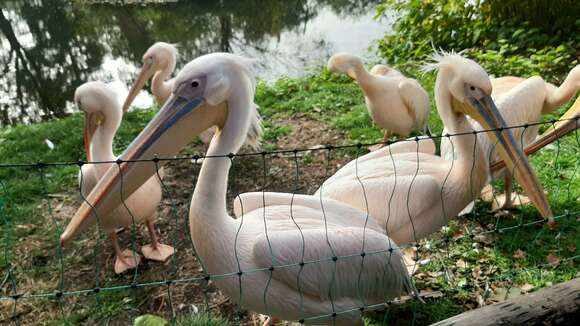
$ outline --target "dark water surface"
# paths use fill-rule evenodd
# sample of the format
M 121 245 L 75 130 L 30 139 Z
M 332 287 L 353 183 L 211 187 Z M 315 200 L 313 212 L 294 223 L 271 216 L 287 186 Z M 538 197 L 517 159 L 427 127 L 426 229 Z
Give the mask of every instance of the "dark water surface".
M 283 75 L 300 76 L 311 68 L 323 65 L 333 52 L 346 51 L 369 57 L 368 46 L 390 29 L 390 21 L 373 21 L 375 0 L 268 0 L 170 1 L 145 5 L 103 3 L 99 1 L 30 0 L 1 0 L 0 11 L 0 125 L 36 121 L 65 115 L 74 110 L 71 100 L 76 87 L 86 81 L 99 79 L 111 84 L 121 98 L 126 95 L 128 87 L 141 64 L 142 55 L 148 47 L 156 41 L 176 43 L 179 48 L 178 69 L 191 59 L 203 54 L 218 51 L 234 52 L 258 59 L 260 64 L 259 77 L 271 81 Z M 154 102 L 144 91 L 135 102 L 136 106 L 147 107 Z

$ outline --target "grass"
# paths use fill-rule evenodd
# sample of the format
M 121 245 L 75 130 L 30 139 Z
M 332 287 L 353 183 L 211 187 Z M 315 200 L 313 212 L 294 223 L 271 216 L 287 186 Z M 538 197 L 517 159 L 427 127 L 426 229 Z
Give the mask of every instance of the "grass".
M 559 218 L 557 231 L 550 230 L 542 224 L 510 229 L 502 233 L 492 233 L 488 239 L 470 239 L 469 234 L 515 226 L 539 219 L 537 213 L 529 207 L 503 218 L 488 212 L 489 204 L 478 202 L 475 216 L 453 220 L 443 233 L 421 243 L 418 254 L 423 262 L 414 278 L 419 288 L 424 291 L 441 291 L 442 297 L 425 299 L 425 304 L 414 301 L 365 315 L 367 325 L 378 325 L 385 321 L 394 325 L 427 324 L 479 306 L 478 300 L 493 301 L 503 293 L 523 292 L 531 286 L 533 290 L 576 277 L 578 270 L 575 258 L 578 254 L 578 213 L 580 209 L 580 170 L 577 158 L 580 150 L 578 135 L 572 135 L 534 155 L 532 161 L 549 195 L 555 215 L 570 214 Z M 52 216 L 47 206 L 53 195 L 76 194 L 78 166 L 0 168 L 0 219 L 3 231 L 0 235 L 0 280 L 19 261 L 13 249 L 19 245 L 19 238 L 35 239 L 40 244 L 27 254 L 32 255 L 33 266 L 13 269 L 22 277 L 35 281 L 43 274 L 58 274 L 58 264 L 51 261 L 55 253 L 52 244 L 56 243 L 62 221 Z M 316 121 L 331 129 L 343 131 L 347 136 L 338 143 L 376 142 L 382 140 L 382 132 L 374 126 L 367 113 L 362 94 L 355 83 L 346 77 L 333 75 L 326 70 L 300 79 L 281 79 L 273 85 L 259 84 L 256 101 L 264 118 L 264 149 L 277 149 L 277 139 L 291 135 L 295 127 L 290 122 L 299 119 Z M 32 125 L 22 125 L 0 130 L 0 161 L 4 164 L 16 163 L 77 161 L 84 158 L 82 139 L 82 115 L 75 114 L 63 119 Z M 114 321 L 117 316 L 135 312 L 135 296 L 124 292 L 108 291 L 103 297 L 101 304 L 47 321 L 46 325 L 73 324 L 106 318 Z M 154 115 L 155 110 L 128 113 L 115 140 L 115 152 L 120 153 Z M 201 314 L 179 320 L 180 325 L 221 325 L 225 321 Z M 433 87 L 433 75 L 420 75 L 412 69 L 405 72 L 417 78 L 430 92 Z M 433 109 L 428 122 L 434 134 L 441 133 L 442 123 Z M 64 262 L 66 266 L 79 266 L 83 258 L 67 255 Z M 308 153 L 299 160 L 304 167 L 316 163 L 317 157 Z M 551 265 L 547 258 L 554 256 L 560 261 Z M 3 295 L 13 294 L 6 285 L 2 290 Z M 342 153 L 352 158 L 355 153 L 346 151 Z M 46 143 L 46 138 L 54 144 L 53 150 Z M 544 117 L 551 120 L 560 113 Z M 452 240 L 448 243 L 442 240 L 447 236 Z

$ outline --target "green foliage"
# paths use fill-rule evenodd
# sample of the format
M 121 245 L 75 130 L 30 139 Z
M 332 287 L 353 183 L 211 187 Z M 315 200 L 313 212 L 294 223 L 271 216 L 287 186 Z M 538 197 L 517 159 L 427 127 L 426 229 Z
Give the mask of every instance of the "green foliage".
M 228 320 L 220 316 L 214 316 L 210 314 L 206 313 L 201 313 L 199 314 L 195 314 L 188 317 L 181 318 L 176 325 L 183 326 L 227 326 L 232 324 Z
M 412 61 L 423 61 L 436 49 L 453 50 L 457 51 L 468 50 L 467 55 L 476 59 L 492 74 L 511 74 L 525 76 L 539 73 L 551 80 L 562 76 L 572 67 L 578 63 L 577 54 L 580 49 L 580 35 L 576 32 L 580 26 L 580 19 L 575 18 L 574 24 L 569 24 L 556 30 L 549 28 L 524 14 L 508 15 L 510 11 L 524 13 L 540 7 L 540 1 L 535 1 L 536 5 L 528 8 L 528 2 L 518 2 L 510 1 L 508 6 L 497 1 L 439 0 L 428 1 L 416 0 L 387 0 L 378 7 L 377 17 L 394 10 L 398 16 L 393 27 L 393 33 L 385 36 L 379 43 L 379 53 L 391 63 L 402 64 Z M 569 17 L 565 11 L 567 6 L 562 5 L 560 9 L 565 16 Z
M 312 74 L 303 78 L 281 78 L 273 85 L 268 85 L 264 83 L 259 83 L 256 94 L 256 102 L 260 107 L 260 112 L 264 118 L 268 118 L 278 114 L 282 115 L 301 114 L 313 117 L 320 117 L 329 116 L 329 112 L 335 113 L 348 111 L 352 106 L 363 101 L 362 93 L 358 87 L 348 76 L 333 74 L 326 70 L 321 72 Z
M 170 325 L 168 321 L 161 317 L 155 315 L 149 314 L 145 314 L 147 315 L 142 315 L 138 317 L 134 320 L 133 326 L 168 326 Z

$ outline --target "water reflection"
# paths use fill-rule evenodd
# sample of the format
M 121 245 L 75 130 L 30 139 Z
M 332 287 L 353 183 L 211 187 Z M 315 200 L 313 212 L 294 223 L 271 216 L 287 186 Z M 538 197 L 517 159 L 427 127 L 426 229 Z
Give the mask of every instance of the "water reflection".
M 380 37 L 389 26 L 386 22 L 379 23 L 372 20 L 373 9 L 378 0 L 257 0 L 187 1 L 143 6 L 135 5 L 88 4 L 80 1 L 69 2 L 64 0 L 4 1 L 0 11 L 0 60 L 3 73 L 0 77 L 0 124 L 8 124 L 20 121 L 27 122 L 62 116 L 74 109 L 70 102 L 75 88 L 87 80 L 100 79 L 113 83 L 120 96 L 125 96 L 127 85 L 141 63 L 141 56 L 152 43 L 161 40 L 178 44 L 180 54 L 177 67 L 197 56 L 210 52 L 225 51 L 244 54 L 258 59 L 261 64 L 260 76 L 270 80 L 281 75 L 297 76 L 303 73 L 306 67 L 322 64 L 333 51 L 347 51 L 363 54 L 370 41 Z M 151 98 L 143 94 L 136 100 L 139 106 L 151 106 Z

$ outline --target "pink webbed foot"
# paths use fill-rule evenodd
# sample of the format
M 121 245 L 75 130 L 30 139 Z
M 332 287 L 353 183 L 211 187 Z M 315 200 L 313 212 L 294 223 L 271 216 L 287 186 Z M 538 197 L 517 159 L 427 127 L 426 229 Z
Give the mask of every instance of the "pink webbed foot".
M 114 269 L 116 274 L 121 274 L 129 270 L 137 268 L 140 262 L 140 255 L 137 253 L 129 249 L 126 249 L 119 255 L 116 258 Z
M 148 259 L 160 262 L 164 262 L 171 256 L 175 253 L 175 249 L 171 246 L 159 243 L 155 247 L 151 244 L 146 245 L 142 247 L 142 252 L 144 257 Z

